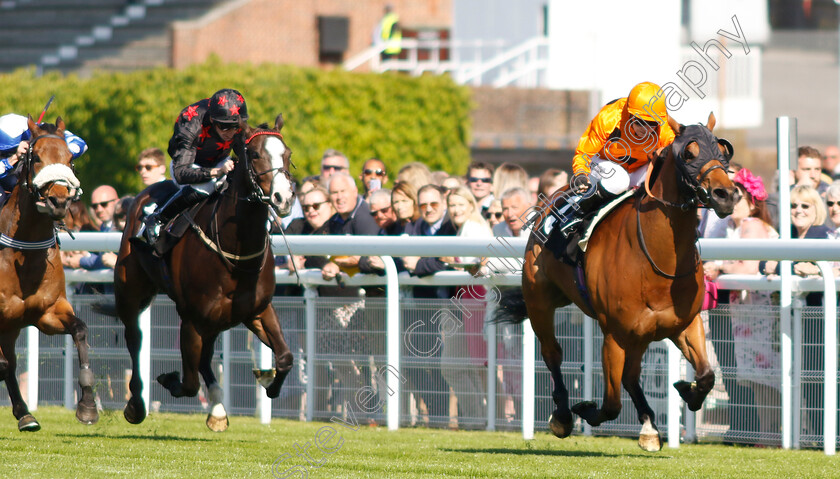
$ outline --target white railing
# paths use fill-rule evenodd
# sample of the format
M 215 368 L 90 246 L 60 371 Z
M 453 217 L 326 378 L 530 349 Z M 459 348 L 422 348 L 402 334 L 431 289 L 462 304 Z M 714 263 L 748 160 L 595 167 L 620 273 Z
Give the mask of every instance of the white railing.
M 399 287 L 422 285 L 457 286 L 476 284 L 488 286 L 509 286 L 521 284 L 521 274 L 494 275 L 473 279 L 468 273 L 448 271 L 424 278 L 411 277 L 405 273 L 397 275 L 391 256 L 457 256 L 523 258 L 526 238 L 391 237 L 333 236 L 287 236 L 288 244 L 295 255 L 355 255 L 382 256 L 386 265 L 386 277 L 367 275 L 348 276 L 345 281 L 348 286 L 387 284 L 387 363 L 399 372 L 399 353 L 400 321 L 397 301 Z M 840 262 L 840 244 L 830 240 L 746 240 L 700 239 L 699 246 L 703 259 L 785 260 L 782 264 L 790 268 L 790 261 L 817 261 L 824 278 L 799 278 L 788 274 L 775 278 L 741 275 L 724 275 L 717 280 L 721 288 L 732 289 L 769 290 L 795 293 L 823 291 L 825 296 L 825 387 L 824 446 L 826 454 L 834 454 L 836 445 L 836 424 L 837 370 L 836 299 L 837 281 L 828 262 Z M 791 338 L 796 331 L 791 323 L 792 296 L 782 294 L 781 307 L 783 362 L 782 366 L 783 430 L 783 447 L 794 447 L 791 368 L 793 342 Z M 61 247 L 66 250 L 118 251 L 120 233 L 77 233 L 75 240 L 64 234 L 60 235 Z M 111 282 L 113 272 L 67 271 L 67 282 Z M 400 386 L 396 378 L 389 385 L 396 393 L 388 397 L 388 428 L 398 429 Z M 317 285 L 335 285 L 335 281 L 324 281 L 318 271 L 301 272 L 300 279 L 312 294 Z M 669 384 L 679 380 L 680 352 L 669 344 Z M 668 414 L 669 445 L 676 448 L 679 443 L 679 413 Z M 533 438 L 533 407 L 523 407 L 523 437 Z M 526 353 L 533 350 L 535 339 L 532 328 L 524 328 L 523 340 Z M 668 397 L 669 411 L 679 411 L 681 398 L 669 388 Z M 276 255 L 287 253 L 283 237 L 272 237 L 272 246 Z M 277 283 L 294 285 L 298 278 L 284 272 L 276 274 Z M 523 360 L 523 378 L 533 378 L 535 371 L 534 361 Z M 530 380 L 523 383 L 523 401 L 534 397 L 534 383 Z M 270 402 L 266 399 L 261 404 L 263 421 L 270 418 Z M 315 318 L 307 318 L 308 338 L 314 338 Z M 495 325 L 487 334 L 495 338 Z M 313 402 L 314 389 L 306 396 Z M 496 387 L 488 382 L 488 392 Z M 314 361 L 308 361 L 307 366 L 314 368 Z M 313 382 L 306 387 L 315 388 Z
M 548 64 L 548 37 L 537 36 L 516 45 L 509 45 L 500 40 L 486 41 L 482 40 L 466 41 L 431 39 L 403 39 L 401 45 L 403 51 L 402 58 L 395 57 L 386 59 L 380 57 L 386 45 L 372 46 L 344 63 L 344 68 L 350 72 L 366 65 L 373 72 L 400 71 L 417 76 L 429 71 L 438 74 L 451 73 L 456 82 L 463 84 L 479 85 L 488 84 L 498 88 L 512 85 L 532 88 L 544 86 L 546 81 L 545 74 Z

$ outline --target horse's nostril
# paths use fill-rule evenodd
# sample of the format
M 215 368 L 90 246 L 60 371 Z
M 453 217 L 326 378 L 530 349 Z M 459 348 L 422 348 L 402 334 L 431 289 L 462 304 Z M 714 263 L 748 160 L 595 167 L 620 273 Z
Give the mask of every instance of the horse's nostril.
M 713 195 L 717 198 L 723 200 L 727 199 L 731 197 L 734 197 L 734 193 L 730 193 L 727 189 L 723 188 L 715 188 L 713 191 Z

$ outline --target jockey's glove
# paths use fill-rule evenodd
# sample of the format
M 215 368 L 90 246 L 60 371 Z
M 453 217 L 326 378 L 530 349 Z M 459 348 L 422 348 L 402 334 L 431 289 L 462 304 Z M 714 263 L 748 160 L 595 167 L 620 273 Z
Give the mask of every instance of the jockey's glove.
M 591 182 L 588 175 L 584 173 L 576 173 L 572 178 L 571 185 L 571 189 L 576 193 L 581 193 L 587 191 L 591 186 Z

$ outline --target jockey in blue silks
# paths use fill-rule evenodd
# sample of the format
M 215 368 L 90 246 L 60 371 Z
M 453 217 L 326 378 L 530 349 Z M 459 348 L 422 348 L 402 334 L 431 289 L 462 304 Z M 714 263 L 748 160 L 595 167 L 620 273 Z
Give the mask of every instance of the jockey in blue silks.
M 15 114 L 8 114 L 0 117 L 0 206 L 4 205 L 9 194 L 17 183 L 18 175 L 16 166 L 18 161 L 26 155 L 31 135 L 29 130 L 27 117 Z M 74 160 L 81 156 L 87 151 L 88 147 L 83 139 L 65 129 L 64 135 L 65 140 Z

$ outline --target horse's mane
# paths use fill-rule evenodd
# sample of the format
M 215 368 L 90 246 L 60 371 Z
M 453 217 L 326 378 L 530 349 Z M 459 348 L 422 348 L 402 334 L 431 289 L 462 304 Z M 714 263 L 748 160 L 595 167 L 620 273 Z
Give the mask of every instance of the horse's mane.
M 56 133 L 58 128 L 55 124 L 46 123 L 42 123 L 38 125 L 41 130 L 42 130 L 48 134 L 54 134 Z

